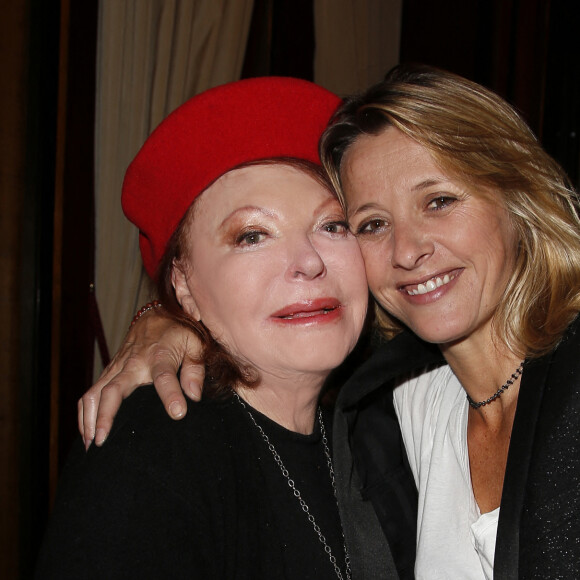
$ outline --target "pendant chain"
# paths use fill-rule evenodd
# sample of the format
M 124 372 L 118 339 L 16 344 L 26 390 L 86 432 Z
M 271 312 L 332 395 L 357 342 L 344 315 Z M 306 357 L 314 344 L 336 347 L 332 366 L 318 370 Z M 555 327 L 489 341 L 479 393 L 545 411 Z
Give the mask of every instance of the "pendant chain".
M 332 553 L 331 548 L 311 512 L 309 507 L 304 500 L 301 495 L 278 453 L 261 426 L 258 424 L 253 415 L 239 395 L 234 392 L 234 395 L 247 412 L 273 456 L 274 459 L 292 492 L 297 499 L 303 512 L 306 514 L 308 520 L 311 524 L 331 563 L 339 580 L 351 580 L 351 576 L 350 561 L 343 532 L 341 530 L 344 544 L 345 564 L 345 577 L 343 574 L 337 562 L 336 558 Z M 332 488 L 336 499 L 336 487 L 334 471 L 324 424 L 320 407 L 318 409 L 318 416 L 324 453 L 326 458 L 329 471 Z

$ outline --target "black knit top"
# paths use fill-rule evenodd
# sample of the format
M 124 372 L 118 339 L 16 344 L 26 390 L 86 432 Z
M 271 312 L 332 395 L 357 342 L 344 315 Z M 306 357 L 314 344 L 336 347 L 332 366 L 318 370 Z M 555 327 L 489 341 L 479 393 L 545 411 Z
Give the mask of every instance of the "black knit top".
M 77 579 L 154 578 L 335 579 L 336 573 L 316 534 L 257 429 L 239 402 L 233 398 L 223 402 L 207 401 L 189 404 L 187 416 L 181 421 L 171 421 L 151 387 L 140 388 L 122 406 L 109 439 L 101 449 L 92 446 L 86 455 L 80 442 L 73 450 L 60 485 L 57 500 L 37 567 L 37 578 Z M 304 436 L 284 429 L 256 411 L 251 411 L 274 445 L 344 571 L 343 539 L 318 423 L 312 435 Z M 331 442 L 331 416 L 324 414 L 329 446 Z

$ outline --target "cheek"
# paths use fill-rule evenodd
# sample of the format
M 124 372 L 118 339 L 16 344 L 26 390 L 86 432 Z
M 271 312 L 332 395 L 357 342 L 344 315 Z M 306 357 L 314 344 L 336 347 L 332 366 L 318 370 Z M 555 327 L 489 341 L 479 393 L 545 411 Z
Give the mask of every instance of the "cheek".
M 381 244 L 364 242 L 360 244 L 360 248 L 365 272 L 369 287 L 373 291 L 377 290 L 386 283 L 386 278 L 388 263 L 385 257 L 387 254 Z
M 247 281 L 249 274 L 247 268 L 239 268 L 237 263 L 222 256 L 217 253 L 200 253 L 195 262 L 196 266 L 192 271 L 190 277 L 190 288 L 200 312 L 201 319 L 212 332 L 217 332 L 217 328 L 222 328 L 225 320 L 232 316 L 236 316 L 243 311 L 242 307 L 245 297 L 250 294 Z
M 213 293 L 208 296 L 209 301 L 217 297 L 219 302 L 214 302 L 214 308 L 218 309 L 216 313 L 225 322 L 232 332 L 247 334 L 251 329 L 260 326 L 274 308 L 273 301 L 284 295 L 284 271 L 281 265 L 283 258 L 266 252 L 262 254 L 257 252 L 241 256 L 235 256 L 219 264 L 214 264 L 215 273 L 211 274 L 213 278 L 212 289 Z
M 353 240 L 341 245 L 329 244 L 325 247 L 319 246 L 318 251 L 326 265 L 327 270 L 336 274 L 342 281 L 343 290 L 348 290 L 351 295 L 358 296 L 363 292 L 367 295 L 367 285 L 363 258 L 357 242 Z
M 351 254 L 351 258 L 349 263 L 349 267 L 343 277 L 344 284 L 348 286 L 348 290 L 353 301 L 359 306 L 359 310 L 364 310 L 363 317 L 366 315 L 366 310 L 368 303 L 368 286 L 364 262 L 358 247 Z
M 512 227 L 506 227 L 505 223 L 498 221 L 495 228 L 491 231 L 489 230 L 482 232 L 482 239 L 488 239 L 487 252 L 487 260 L 490 270 L 495 272 L 501 278 L 509 277 L 513 271 L 517 252 L 517 237 Z
M 362 252 L 358 242 L 354 239 L 349 239 L 345 245 L 336 252 L 332 251 L 330 255 L 341 256 L 344 264 L 352 270 L 364 272 L 364 262 Z

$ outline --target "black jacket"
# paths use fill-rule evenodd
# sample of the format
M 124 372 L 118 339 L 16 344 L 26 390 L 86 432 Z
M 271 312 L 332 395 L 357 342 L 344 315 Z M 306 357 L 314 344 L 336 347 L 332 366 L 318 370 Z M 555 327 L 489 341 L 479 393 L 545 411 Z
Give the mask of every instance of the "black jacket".
M 494 578 L 503 580 L 542 578 L 580 579 L 580 335 L 578 319 L 570 328 L 559 346 L 550 354 L 525 364 L 508 457 L 501 506 L 495 557 Z M 342 389 L 337 402 L 334 427 L 334 453 L 342 521 L 354 570 L 360 573 L 355 578 L 374 579 L 412 579 L 415 553 L 417 495 L 404 450 L 392 400 L 392 389 L 416 371 L 445 363 L 438 348 L 423 342 L 410 333 L 403 333 L 381 348 L 356 372 Z

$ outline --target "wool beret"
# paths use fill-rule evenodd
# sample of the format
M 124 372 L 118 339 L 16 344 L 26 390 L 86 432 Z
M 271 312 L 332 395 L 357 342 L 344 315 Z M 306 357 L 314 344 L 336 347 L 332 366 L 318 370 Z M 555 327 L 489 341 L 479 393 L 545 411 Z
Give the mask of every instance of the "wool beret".
M 150 135 L 127 170 L 123 184 L 122 203 L 125 214 L 139 229 L 141 254 L 148 274 L 154 278 L 168 242 L 194 199 L 223 174 L 246 162 L 279 157 L 291 157 L 319 163 L 318 141 L 331 116 L 341 101 L 331 92 L 307 81 L 283 77 L 264 77 L 243 80 L 212 88 L 192 98 L 171 113 Z

